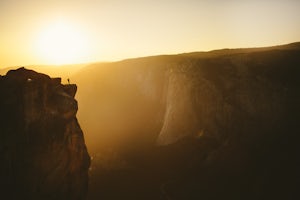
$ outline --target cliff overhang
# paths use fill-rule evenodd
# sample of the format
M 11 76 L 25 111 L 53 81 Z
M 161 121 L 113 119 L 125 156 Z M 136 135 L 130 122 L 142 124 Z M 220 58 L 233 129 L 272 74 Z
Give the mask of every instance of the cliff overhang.
M 1 129 L 0 134 L 0 148 L 1 162 L 0 166 L 1 180 L 1 195 L 16 199 L 85 199 L 88 183 L 88 171 L 90 164 L 90 158 L 84 140 L 84 136 L 76 117 L 78 106 L 77 102 L 74 98 L 77 90 L 77 86 L 73 84 L 63 85 L 60 78 L 51 78 L 47 75 L 23 68 L 9 71 L 5 76 L 0 76 L 0 125 Z

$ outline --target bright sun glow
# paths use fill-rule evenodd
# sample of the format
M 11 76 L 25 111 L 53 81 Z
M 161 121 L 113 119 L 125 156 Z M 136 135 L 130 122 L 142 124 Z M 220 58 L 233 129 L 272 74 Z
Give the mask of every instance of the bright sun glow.
M 50 64 L 54 64 L 56 65 L 77 63 L 84 62 L 89 54 L 89 47 L 87 37 L 76 27 L 69 23 L 64 22 L 60 21 L 49 26 L 42 31 L 38 37 L 37 44 L 37 49 L 39 56 L 45 61 Z

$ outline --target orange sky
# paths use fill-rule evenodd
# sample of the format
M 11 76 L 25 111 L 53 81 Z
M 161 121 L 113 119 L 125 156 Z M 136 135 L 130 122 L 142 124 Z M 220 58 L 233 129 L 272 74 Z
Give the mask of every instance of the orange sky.
M 50 0 L 0 0 L 0 68 L 15 65 L 80 63 L 88 62 L 117 60 L 132 57 L 161 54 L 170 54 L 195 51 L 202 51 L 221 48 L 249 47 L 258 46 L 266 46 L 300 41 L 300 1 L 294 0 L 228 0 L 224 1 L 214 0 L 162 0 L 158 1 L 150 0 Z

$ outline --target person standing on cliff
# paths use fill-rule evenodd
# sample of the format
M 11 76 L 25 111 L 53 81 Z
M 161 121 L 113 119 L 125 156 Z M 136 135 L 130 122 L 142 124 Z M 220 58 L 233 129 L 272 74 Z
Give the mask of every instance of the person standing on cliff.
M 70 84 L 70 79 L 68 77 L 67 82 L 68 80 L 68 84 Z

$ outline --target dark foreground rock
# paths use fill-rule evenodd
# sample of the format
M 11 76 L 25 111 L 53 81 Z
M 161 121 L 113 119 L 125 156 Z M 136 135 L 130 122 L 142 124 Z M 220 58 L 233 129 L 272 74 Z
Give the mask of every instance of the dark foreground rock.
M 73 200 L 78 200 L 85 199 L 88 185 L 88 169 L 90 165 L 90 158 L 84 140 L 83 134 L 76 117 L 77 109 L 77 102 L 74 98 L 77 89 L 76 85 L 62 85 L 59 77 L 53 79 L 46 75 L 35 72 L 21 67 L 20 69 L 9 71 L 6 76 L 0 76 L 0 157 L 1 161 L 0 166 L 0 199 L 27 199 L 52 200 L 56 199 Z

